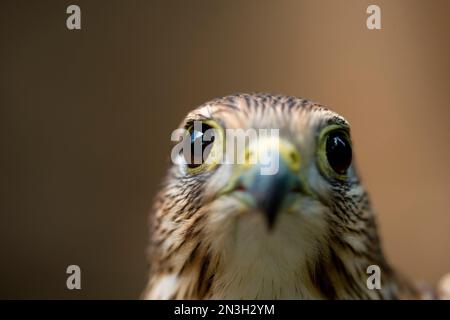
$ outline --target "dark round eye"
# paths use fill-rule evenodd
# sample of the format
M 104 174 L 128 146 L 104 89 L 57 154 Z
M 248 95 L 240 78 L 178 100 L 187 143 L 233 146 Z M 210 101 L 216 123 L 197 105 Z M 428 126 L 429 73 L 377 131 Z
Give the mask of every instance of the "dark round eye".
M 195 168 L 200 166 L 208 156 L 211 148 L 207 147 L 214 142 L 214 136 L 212 128 L 210 125 L 203 123 L 199 126 L 195 125 L 189 130 L 190 138 L 190 144 L 191 152 L 190 159 L 186 159 L 187 164 L 189 168 Z
M 328 162 L 331 167 L 336 173 L 340 174 L 344 174 L 350 165 L 352 160 L 352 149 L 347 134 L 341 131 L 334 131 L 329 134 L 326 141 L 326 154 Z

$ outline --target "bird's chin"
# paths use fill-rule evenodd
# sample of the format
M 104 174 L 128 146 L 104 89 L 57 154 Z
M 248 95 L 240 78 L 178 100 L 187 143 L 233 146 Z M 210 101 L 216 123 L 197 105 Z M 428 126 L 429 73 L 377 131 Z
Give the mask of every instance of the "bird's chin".
M 265 215 L 241 200 L 240 195 L 230 195 L 223 199 L 218 199 L 215 204 L 216 210 L 212 211 L 208 222 L 208 238 L 211 250 L 224 257 L 224 261 L 233 261 L 229 268 L 239 270 L 252 270 L 255 263 L 260 264 L 261 272 L 270 271 L 274 264 L 280 265 L 280 272 L 290 272 L 305 261 L 309 257 L 313 257 L 318 252 L 319 238 L 322 230 L 317 230 L 305 220 L 305 215 L 298 212 L 280 211 L 272 229 L 268 228 Z M 284 263 L 279 264 L 280 260 Z
M 325 236 L 328 229 L 325 217 L 328 209 L 310 197 L 296 194 L 289 195 L 285 204 L 276 215 L 272 226 L 268 225 L 267 215 L 259 209 L 251 195 L 244 191 L 237 190 L 216 199 L 211 203 L 211 213 L 208 218 L 209 234 L 214 242 L 222 242 L 218 246 L 251 247 L 257 244 L 279 250 L 293 249 L 298 250 L 307 247 L 313 247 Z

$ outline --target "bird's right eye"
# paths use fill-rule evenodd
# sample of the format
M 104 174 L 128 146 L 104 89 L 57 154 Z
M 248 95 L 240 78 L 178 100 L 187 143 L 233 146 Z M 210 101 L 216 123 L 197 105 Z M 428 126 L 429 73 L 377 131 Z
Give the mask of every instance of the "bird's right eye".
M 206 123 L 202 122 L 202 123 L 195 124 L 189 129 L 190 141 L 190 159 L 185 159 L 187 163 L 188 168 L 192 169 L 200 167 L 206 160 L 210 154 L 212 145 L 215 139 L 214 128 L 210 125 Z

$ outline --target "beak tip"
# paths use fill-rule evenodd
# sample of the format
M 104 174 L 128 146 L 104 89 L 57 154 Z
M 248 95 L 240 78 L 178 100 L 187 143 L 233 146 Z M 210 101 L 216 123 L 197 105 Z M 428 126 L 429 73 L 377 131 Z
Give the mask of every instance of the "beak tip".
M 266 225 L 268 233 L 269 232 L 273 232 L 274 228 L 275 229 L 274 225 L 276 224 L 274 222 L 270 222 L 268 221 Z
M 263 210 L 265 214 L 266 226 L 268 231 L 273 231 L 275 228 L 276 221 L 277 215 L 277 211 L 279 210 Z

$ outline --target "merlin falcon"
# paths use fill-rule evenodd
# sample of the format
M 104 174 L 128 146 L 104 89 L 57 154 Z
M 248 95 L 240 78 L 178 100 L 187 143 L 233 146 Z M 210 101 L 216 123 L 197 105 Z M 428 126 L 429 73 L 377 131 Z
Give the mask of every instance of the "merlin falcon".
M 200 144 L 202 153 L 200 161 L 179 161 L 172 164 L 156 199 L 150 217 L 150 242 L 148 252 L 149 278 L 142 297 L 146 299 L 397 299 L 414 297 L 416 293 L 412 285 L 390 267 L 382 251 L 374 214 L 367 194 L 358 176 L 353 156 L 349 122 L 328 108 L 309 100 L 288 96 L 258 93 L 232 95 L 210 101 L 190 112 L 179 127 L 184 128 L 192 146 Z M 278 168 L 275 174 L 261 174 L 262 164 L 257 162 L 225 163 L 212 159 L 223 151 L 225 134 L 230 130 L 277 129 L 279 142 L 274 144 L 270 137 L 259 138 L 258 144 L 246 144 L 242 154 L 250 155 L 265 151 L 276 151 Z M 380 268 L 380 288 L 371 288 L 367 283 L 369 266 Z M 212 129 L 219 133 L 214 139 L 206 139 L 206 131 Z M 193 151 L 189 160 L 199 160 Z

